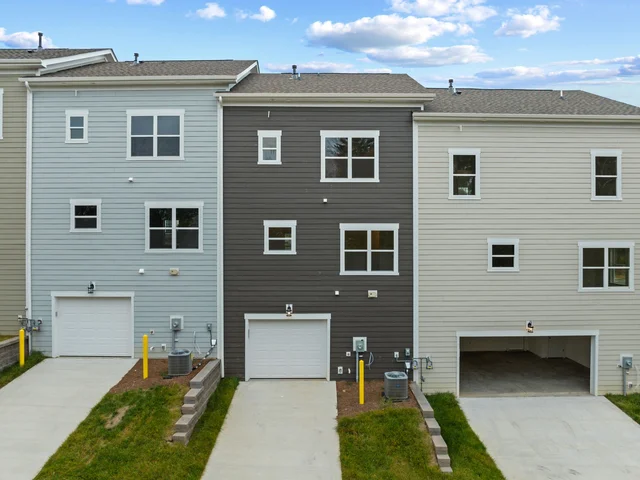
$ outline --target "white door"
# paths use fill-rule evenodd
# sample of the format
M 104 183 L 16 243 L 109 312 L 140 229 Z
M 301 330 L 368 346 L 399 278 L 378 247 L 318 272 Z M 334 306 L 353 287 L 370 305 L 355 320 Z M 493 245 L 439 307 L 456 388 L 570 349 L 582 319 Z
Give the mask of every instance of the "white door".
M 131 298 L 82 297 L 84 298 L 57 298 L 54 315 L 55 345 L 55 354 L 62 356 L 132 356 L 133 338 L 131 303 Z
M 247 335 L 247 357 L 246 374 L 247 378 L 328 378 L 328 321 L 324 320 L 249 320 Z

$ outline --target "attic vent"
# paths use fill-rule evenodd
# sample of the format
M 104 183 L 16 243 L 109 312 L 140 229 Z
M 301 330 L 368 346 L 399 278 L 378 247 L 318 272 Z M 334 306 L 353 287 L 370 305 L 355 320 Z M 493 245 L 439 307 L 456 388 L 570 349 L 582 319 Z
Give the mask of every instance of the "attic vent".
M 463 93 L 457 90 L 453 85 L 454 81 L 453 79 L 449 79 L 449 85 L 448 89 L 450 94 L 455 95 L 460 95 Z
M 299 74 L 297 71 L 297 65 L 293 64 L 295 65 L 292 65 L 292 76 L 289 78 L 296 80 L 300 80 L 301 78 L 300 72 Z
M 38 50 L 42 50 L 43 48 L 42 42 L 43 40 L 43 34 L 42 32 L 38 32 L 39 42 L 38 46 Z
M 139 59 L 139 53 L 134 53 L 134 60 L 132 65 L 138 65 L 140 63 L 138 59 Z

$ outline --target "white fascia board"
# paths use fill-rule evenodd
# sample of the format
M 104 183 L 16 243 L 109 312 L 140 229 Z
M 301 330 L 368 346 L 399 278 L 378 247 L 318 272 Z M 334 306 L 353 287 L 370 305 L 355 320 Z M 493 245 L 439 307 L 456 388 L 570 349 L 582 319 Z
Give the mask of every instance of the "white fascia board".
M 435 94 L 416 94 L 350 93 L 238 93 L 226 92 L 219 94 L 223 97 L 224 105 L 265 104 L 280 103 L 286 104 L 291 103 L 349 103 L 401 104 L 414 103 L 418 106 L 431 101 L 435 98 Z
M 414 112 L 413 117 L 414 121 L 419 122 L 441 121 L 462 122 L 485 122 L 518 121 L 527 122 L 558 123 L 640 123 L 640 115 L 561 115 L 539 114 L 493 114 L 471 113 L 440 113 Z
M 251 71 L 253 68 L 258 66 L 258 62 L 255 62 L 252 64 L 247 68 L 238 74 L 236 77 L 235 83 L 239 83 L 242 80 L 247 76 L 248 76 Z M 258 71 L 259 73 L 259 68 Z
M 80 54 L 42 60 L 42 66 L 45 68 L 53 67 L 56 65 L 72 62 L 81 62 L 87 60 L 91 60 L 97 58 L 103 58 L 106 60 L 107 56 L 111 58 L 115 63 L 117 60 L 112 50 L 108 49 L 106 50 L 102 50 Z
M 177 76 L 139 76 L 107 77 L 50 77 L 44 76 L 32 78 L 19 78 L 20 81 L 29 81 L 33 87 L 42 86 L 67 86 L 90 85 L 101 85 L 105 86 L 116 85 L 122 85 L 126 86 L 137 85 L 173 85 L 180 84 L 184 85 L 197 84 L 208 84 L 223 85 L 235 82 L 235 77 L 223 76 L 193 76 L 179 75 Z

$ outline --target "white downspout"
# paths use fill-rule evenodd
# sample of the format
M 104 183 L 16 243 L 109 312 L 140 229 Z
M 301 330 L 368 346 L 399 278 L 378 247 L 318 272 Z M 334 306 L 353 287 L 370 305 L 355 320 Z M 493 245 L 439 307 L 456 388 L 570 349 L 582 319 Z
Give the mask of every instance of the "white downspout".
M 221 95 L 216 98 L 218 103 L 217 116 L 218 129 L 217 150 L 217 232 L 217 339 L 217 356 L 221 363 L 221 376 L 225 377 L 224 346 L 224 260 L 223 213 L 223 99 Z
M 31 267 L 31 223 L 32 201 L 32 153 L 33 105 L 33 94 L 28 81 L 24 81 L 27 89 L 26 148 L 26 179 L 25 198 L 26 202 L 25 221 L 25 277 L 26 283 L 25 287 L 26 313 L 27 318 L 32 318 L 32 290 Z M 32 350 L 32 338 L 31 333 L 28 333 L 29 354 Z

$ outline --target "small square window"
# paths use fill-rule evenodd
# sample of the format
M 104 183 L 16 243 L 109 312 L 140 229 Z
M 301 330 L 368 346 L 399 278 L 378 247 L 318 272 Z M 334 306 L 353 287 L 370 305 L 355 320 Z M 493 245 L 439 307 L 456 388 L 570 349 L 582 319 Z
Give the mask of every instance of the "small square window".
M 621 166 L 622 154 L 621 150 L 591 150 L 592 162 L 592 200 L 622 200 L 621 183 Z
M 199 202 L 189 202 L 167 203 L 147 202 L 145 205 L 147 214 L 146 215 L 147 243 L 146 252 L 166 251 L 203 252 L 202 242 L 202 220 L 203 204 Z
M 273 165 L 281 165 L 281 131 L 269 130 L 270 131 L 260 130 L 258 133 L 258 164 Z
M 579 291 L 584 292 L 593 291 L 628 292 L 634 290 L 634 242 L 599 242 L 579 242 Z
M 519 239 L 487 238 L 488 248 L 488 272 L 519 272 Z
M 449 185 L 449 199 L 480 199 L 480 149 L 449 149 L 450 166 Z
M 296 235 L 297 221 L 293 220 L 266 220 L 263 222 L 264 228 L 264 255 L 296 255 Z
M 66 126 L 66 132 L 65 143 L 88 143 L 88 110 L 65 110 Z
M 70 200 L 71 216 L 71 221 L 70 232 L 101 232 L 101 200 L 88 200 L 72 199 Z

